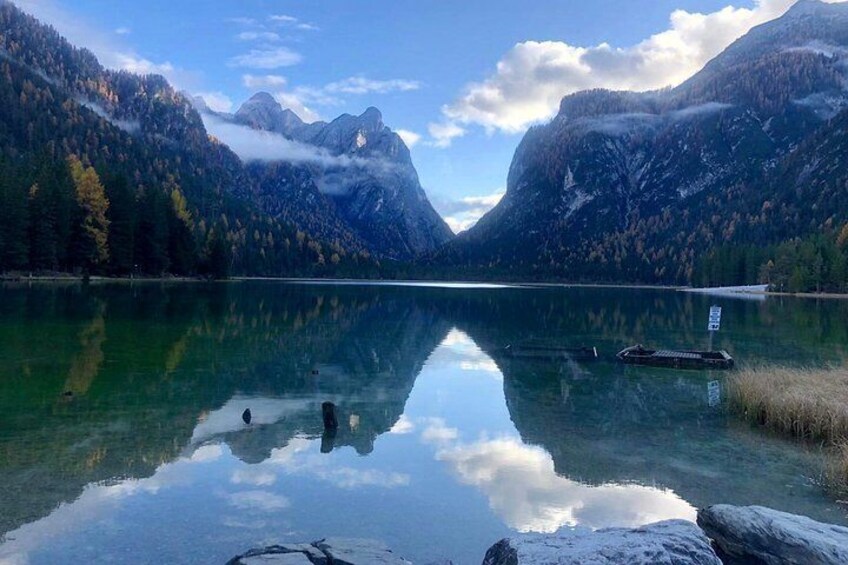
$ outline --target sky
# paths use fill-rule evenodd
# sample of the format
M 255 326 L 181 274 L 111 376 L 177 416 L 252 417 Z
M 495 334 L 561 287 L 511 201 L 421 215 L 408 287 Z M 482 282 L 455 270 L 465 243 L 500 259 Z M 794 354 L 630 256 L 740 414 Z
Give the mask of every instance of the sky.
M 455 232 L 465 229 L 498 202 L 506 188 L 506 179 L 513 153 L 526 130 L 555 116 L 561 97 L 588 88 L 646 90 L 679 84 L 752 27 L 781 15 L 796 0 L 683 0 L 228 0 L 14 0 L 18 6 L 53 26 L 75 44 L 91 49 L 107 67 L 163 74 L 178 88 L 203 97 L 215 111 L 233 111 L 256 91 L 267 91 L 306 121 L 330 120 L 343 113 L 360 114 L 369 106 L 380 108 L 386 124 L 399 133 L 409 146 L 425 192 Z

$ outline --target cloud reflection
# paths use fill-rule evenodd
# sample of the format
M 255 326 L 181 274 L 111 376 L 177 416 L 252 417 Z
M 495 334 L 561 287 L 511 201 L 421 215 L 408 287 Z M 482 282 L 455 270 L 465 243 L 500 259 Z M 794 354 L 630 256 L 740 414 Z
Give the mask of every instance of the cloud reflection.
M 434 351 L 429 360 L 429 364 L 439 364 L 449 367 L 457 368 L 463 371 L 476 371 L 486 373 L 500 380 L 503 378 L 500 370 L 494 360 L 489 357 L 473 340 L 469 335 L 454 327 L 444 339 L 438 348 Z
M 585 526 L 593 529 L 614 526 L 637 526 L 665 519 L 680 518 L 695 521 L 696 509 L 671 491 L 637 485 L 621 485 L 615 484 L 591 486 L 567 479 L 556 474 L 551 456 L 541 448 L 524 445 L 520 440 L 513 438 L 501 438 L 445 447 L 437 453 L 437 458 L 450 464 L 462 482 L 477 487 L 487 496 L 491 508 L 511 527 L 521 532 L 553 532 L 564 526 Z

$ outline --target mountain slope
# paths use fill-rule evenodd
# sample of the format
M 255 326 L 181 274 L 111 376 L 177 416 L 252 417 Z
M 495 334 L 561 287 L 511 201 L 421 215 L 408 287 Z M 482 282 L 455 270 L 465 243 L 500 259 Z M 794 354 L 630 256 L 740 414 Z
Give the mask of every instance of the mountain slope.
M 293 165 L 313 178 L 318 193 L 311 196 L 313 201 L 320 202 L 324 223 L 342 223 L 372 251 L 380 256 L 406 260 L 431 251 L 453 238 L 453 234 L 433 208 L 422 189 L 408 149 L 398 135 L 384 124 L 380 111 L 372 107 L 359 116 L 345 114 L 330 122 L 303 123 L 291 110 L 283 109 L 270 94 L 260 92 L 244 103 L 233 116 L 218 116 L 236 124 L 282 136 L 293 143 L 292 149 L 300 153 Z M 273 191 L 264 193 L 260 196 L 267 201 L 288 198 L 282 192 L 274 191 L 274 159 L 270 157 L 270 164 L 266 167 L 257 161 L 252 164 L 253 170 L 264 178 Z M 286 207 L 290 209 L 296 204 L 289 200 Z M 280 161 L 287 157 L 281 154 Z
M 162 76 L 143 76 L 104 69 L 89 51 L 73 47 L 53 29 L 38 22 L 4 0 L 0 4 L 0 167 L 5 182 L 0 199 L 4 225 L 11 205 L 34 209 L 19 215 L 19 233 L 0 234 L 0 248 L 33 232 L 54 230 L 45 223 L 55 211 L 37 205 L 33 190 L 71 155 L 75 155 L 116 186 L 128 186 L 122 223 L 128 247 L 120 264 L 111 264 L 107 271 L 125 275 L 135 268 L 154 275 L 169 270 L 169 257 L 177 252 L 173 247 L 174 217 L 180 215 L 192 241 L 177 242 L 202 256 L 210 254 L 213 240 L 220 239 L 232 271 L 241 274 L 289 275 L 328 272 L 330 268 L 359 268 L 362 243 L 335 238 L 318 241 L 306 233 L 299 233 L 286 217 L 263 212 L 252 200 L 259 184 L 231 149 L 210 137 L 189 99 L 174 90 Z M 25 245 L 14 261 L 5 261 L 0 252 L 0 270 L 41 268 L 27 261 Z M 61 257 L 42 268 L 75 270 L 79 265 Z M 68 245 L 61 235 L 54 234 L 53 245 Z M 162 255 L 161 260 L 149 261 L 151 252 Z M 53 186 L 40 186 L 48 194 Z M 116 200 L 109 210 L 118 210 Z
M 531 128 L 515 152 L 503 201 L 477 224 L 436 256 L 435 261 L 518 274 L 582 279 L 681 283 L 690 281 L 699 256 L 710 247 L 729 242 L 774 243 L 776 237 L 795 236 L 826 228 L 825 222 L 845 221 L 847 212 L 826 201 L 815 215 L 822 223 L 806 221 L 812 214 L 788 212 L 791 198 L 784 172 L 791 163 L 817 162 L 807 140 L 839 131 L 839 114 L 848 106 L 846 57 L 848 42 L 848 6 L 803 0 L 781 18 L 751 30 L 687 82 L 674 89 L 645 93 L 589 91 L 564 98 L 558 115 L 547 125 Z M 773 221 L 761 213 L 763 208 L 782 213 L 780 230 L 762 225 Z M 821 175 L 833 177 L 834 168 L 825 172 Z

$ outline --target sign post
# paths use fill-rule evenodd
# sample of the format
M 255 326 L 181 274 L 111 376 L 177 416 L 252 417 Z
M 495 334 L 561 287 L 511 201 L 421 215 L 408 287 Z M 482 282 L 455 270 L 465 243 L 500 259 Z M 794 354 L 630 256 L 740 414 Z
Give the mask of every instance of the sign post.
M 713 351 L 713 341 L 714 333 L 720 330 L 722 308 L 714 305 L 710 309 L 708 325 L 709 339 L 709 351 Z

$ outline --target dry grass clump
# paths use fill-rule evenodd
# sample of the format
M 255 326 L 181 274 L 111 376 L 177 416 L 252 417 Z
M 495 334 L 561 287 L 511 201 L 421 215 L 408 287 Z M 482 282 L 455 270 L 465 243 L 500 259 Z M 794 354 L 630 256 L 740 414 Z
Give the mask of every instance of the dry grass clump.
M 803 369 L 780 367 L 747 368 L 737 372 L 728 379 L 728 400 L 732 410 L 743 415 L 749 420 L 777 431 L 797 437 L 836 443 L 848 439 L 848 369 L 842 368 L 818 369 Z
M 727 384 L 729 408 L 753 422 L 778 432 L 798 438 L 824 442 L 828 449 L 828 462 L 823 474 L 825 485 L 839 495 L 848 493 L 848 368 L 803 369 L 780 367 L 761 367 L 741 370 L 729 377 Z

